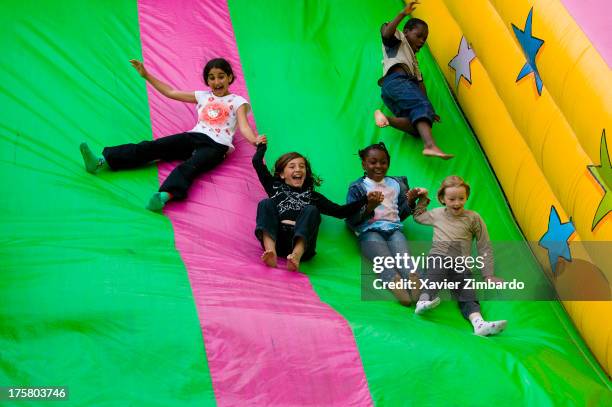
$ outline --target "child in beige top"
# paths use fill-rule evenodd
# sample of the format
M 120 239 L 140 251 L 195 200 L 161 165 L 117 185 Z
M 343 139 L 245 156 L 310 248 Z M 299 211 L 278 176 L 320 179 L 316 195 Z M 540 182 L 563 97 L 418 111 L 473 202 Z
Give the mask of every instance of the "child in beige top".
M 479 214 L 463 208 L 470 192 L 470 186 L 459 176 L 449 176 L 443 182 L 437 194 L 439 201 L 444 207 L 427 210 L 429 202 L 428 191 L 422 188 L 418 191 L 419 201 L 414 212 L 413 218 L 417 223 L 434 226 L 432 249 L 429 253 L 429 259 L 433 265 L 427 272 L 428 283 L 448 281 L 458 288 L 451 290 L 452 295 L 458 302 L 463 316 L 472 323 L 476 335 L 485 336 L 499 333 L 507 326 L 507 320 L 489 322 L 484 320 L 480 312 L 480 307 L 473 290 L 465 288 L 466 281 L 472 277 L 469 268 L 460 269 L 447 266 L 449 258 L 455 259 L 466 258 L 471 255 L 472 240 L 476 240 L 480 260 L 475 262 L 482 267 L 482 273 L 486 280 L 496 282 L 503 281 L 493 275 L 493 256 L 486 226 Z M 437 295 L 438 289 L 429 288 L 423 291 L 417 303 L 415 313 L 420 314 L 435 307 L 441 302 Z

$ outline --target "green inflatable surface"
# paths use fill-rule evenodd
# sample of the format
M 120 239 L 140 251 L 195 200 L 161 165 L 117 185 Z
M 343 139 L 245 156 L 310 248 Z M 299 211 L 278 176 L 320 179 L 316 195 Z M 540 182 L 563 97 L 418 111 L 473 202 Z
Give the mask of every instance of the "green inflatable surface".
M 175 248 L 173 231 L 168 219 L 143 209 L 148 197 L 158 186 L 156 167 L 95 176 L 84 173 L 77 145 L 84 139 L 101 146 L 152 138 L 145 82 L 135 79 L 128 59 L 141 56 L 136 2 L 35 2 L 11 1 L 2 3 L 0 18 L 0 47 L 3 56 L 0 65 L 0 178 L 4 186 L 0 201 L 0 386 L 68 386 L 70 405 L 131 405 L 154 406 L 215 404 L 198 318 L 185 268 Z M 15 405 L 28 405 L 28 401 L 17 401 Z
M 4 186 L 0 199 L 0 386 L 69 386 L 70 400 L 60 405 L 147 406 L 216 405 L 197 313 L 185 268 L 175 248 L 172 226 L 167 218 L 146 211 L 142 206 L 158 184 L 155 167 L 92 177 L 83 172 L 77 145 L 84 139 L 105 146 L 152 137 L 145 83 L 135 80 L 127 59 L 141 56 L 136 3 L 116 0 L 101 2 L 30 2 L 5 0 L 0 15 L 0 178 Z M 446 174 L 461 174 L 474 188 L 468 206 L 483 215 L 493 240 L 522 243 L 522 238 L 484 155 L 449 92 L 442 76 L 425 48 L 419 56 L 430 98 L 443 120 L 433 130 L 442 147 L 458 156 L 450 162 L 422 158 L 420 141 L 390 129 L 376 129 L 371 112 L 382 106 L 376 81 L 381 70 L 379 24 L 393 17 L 400 4 L 394 1 L 316 1 L 294 2 L 229 0 L 230 9 L 249 92 L 259 130 L 269 135 L 269 158 L 293 149 L 309 155 L 315 171 L 325 179 L 320 191 L 339 203 L 344 200 L 348 184 L 363 173 L 355 151 L 373 142 L 384 141 L 392 152 L 391 175 L 407 175 L 411 184 L 435 191 Z M 361 268 L 356 241 L 340 220 L 324 219 L 316 258 L 303 266 L 319 296 L 347 319 L 353 330 L 374 403 L 381 406 L 498 405 L 610 405 L 610 384 L 557 302 L 484 302 L 483 313 L 491 319 L 509 319 L 508 330 L 496 338 L 476 338 L 453 302 L 446 302 L 422 319 L 393 301 L 361 301 Z M 526 248 L 521 259 L 499 258 L 496 266 L 505 278 L 517 266 L 525 273 L 541 273 Z M 405 232 L 414 243 L 431 240 L 431 230 L 408 220 Z M 41 405 L 46 403 L 21 401 L 12 405 Z
M 424 187 L 435 193 L 444 177 L 453 174 L 462 175 L 473 188 L 467 207 L 482 214 L 493 240 L 511 242 L 519 247 L 523 238 L 509 210 L 504 197 L 480 147 L 454 100 L 439 69 L 425 47 L 418 55 L 428 94 L 442 122 L 434 126 L 434 134 L 443 150 L 457 154 L 457 159 L 446 161 L 423 158 L 421 141 L 390 128 L 380 129 L 374 125 L 373 110 L 383 107 L 377 82 L 382 72 L 380 26 L 397 14 L 402 3 L 394 1 L 327 1 L 305 2 L 298 8 L 291 2 L 230 0 L 230 10 L 248 88 L 259 130 L 269 137 L 268 157 L 270 161 L 290 149 L 309 156 L 314 170 L 325 180 L 320 191 L 337 202 L 344 202 L 349 183 L 363 174 L 356 150 L 383 140 L 392 154 L 389 175 L 406 175 L 411 185 Z M 497 337 L 485 338 L 474 336 L 469 323 L 463 319 L 455 302 L 446 302 L 425 317 L 414 316 L 413 308 L 405 308 L 392 301 L 360 301 L 360 261 L 356 240 L 340 220 L 325 217 L 317 247 L 318 255 L 303 267 L 320 297 L 349 321 L 355 335 L 373 399 L 377 405 L 404 405 L 427 406 L 450 405 L 605 405 L 610 401 L 609 382 L 575 330 L 561 305 L 555 302 L 501 301 L 482 303 L 483 314 L 490 319 L 509 319 L 507 331 Z M 519 255 L 497 258 L 496 268 L 503 277 L 511 279 L 517 271 L 525 275 L 541 273 L 526 245 Z M 432 230 L 408 220 L 405 224 L 405 234 L 419 247 L 431 238 Z

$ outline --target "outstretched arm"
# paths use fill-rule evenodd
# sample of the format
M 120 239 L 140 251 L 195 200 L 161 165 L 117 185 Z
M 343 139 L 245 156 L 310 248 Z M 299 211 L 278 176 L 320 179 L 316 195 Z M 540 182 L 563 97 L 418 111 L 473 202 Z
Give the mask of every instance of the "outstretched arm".
M 428 195 L 428 191 L 424 188 L 415 188 L 417 191 L 418 202 L 417 203 L 413 213 L 413 218 L 417 223 L 427 225 L 433 225 L 433 218 L 431 212 L 427 211 L 427 207 L 430 202 Z M 412 195 L 415 193 L 407 192 L 407 199 L 410 199 L 409 194 Z
M 368 206 L 374 208 L 381 202 L 381 198 L 380 193 L 371 192 L 364 196 L 360 199 L 344 205 L 339 205 L 331 201 L 321 194 L 315 191 L 313 194 L 314 199 L 313 202 L 315 204 L 322 214 L 338 218 L 343 219 L 360 212 L 364 207 Z
M 315 192 L 312 196 L 316 198 L 313 201 L 322 214 L 342 219 L 346 218 L 353 214 L 358 212 L 367 202 L 367 198 L 365 196 L 361 199 L 345 205 L 339 205 L 329 200 L 319 193 Z
M 422 188 L 414 188 L 407 191 L 402 200 L 402 196 L 398 197 L 399 211 L 400 219 L 401 221 L 405 220 L 408 216 L 412 215 L 415 209 L 416 205 L 416 201 Z
M 386 24 L 385 23 L 381 29 L 381 32 L 383 39 L 389 41 L 395 38 L 395 32 L 397 28 L 401 21 L 415 9 L 417 4 L 420 4 L 416 1 L 409 3 L 392 21 Z
M 258 145 L 258 138 L 250 126 L 248 122 L 247 116 L 248 108 L 248 104 L 245 103 L 240 106 L 237 111 L 237 119 L 238 125 L 240 132 L 244 138 L 248 140 L 252 145 Z
M 197 103 L 195 92 L 180 91 L 173 88 L 169 85 L 161 81 L 149 73 L 142 62 L 137 60 L 130 60 L 131 65 L 137 70 L 137 72 L 159 92 L 163 95 L 171 99 L 191 103 Z
M 265 136 L 260 136 L 258 140 L 259 142 L 257 146 L 256 152 L 252 158 L 252 164 L 255 169 L 259 179 L 267 194 L 270 196 L 274 193 L 273 189 L 274 177 L 270 173 L 263 160 L 267 147 L 267 141 Z

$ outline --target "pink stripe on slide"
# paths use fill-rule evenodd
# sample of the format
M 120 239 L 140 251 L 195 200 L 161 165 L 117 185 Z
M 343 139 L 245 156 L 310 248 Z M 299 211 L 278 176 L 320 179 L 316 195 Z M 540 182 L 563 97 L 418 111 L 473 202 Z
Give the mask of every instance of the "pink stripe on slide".
M 610 0 L 560 0 L 563 4 L 600 54 L 610 68 L 612 65 L 612 40 L 610 34 L 610 12 L 612 8 Z
M 174 226 L 177 247 L 187 268 L 197 306 L 216 398 L 219 405 L 372 405 L 360 358 L 352 332 L 346 321 L 318 298 L 306 277 L 300 274 L 264 268 L 259 262 L 260 248 L 253 234 L 256 204 L 265 195 L 249 162 L 254 150 L 240 136 L 235 137 L 236 150 L 220 167 L 202 177 L 192 186 L 188 202 L 170 204 L 166 211 Z M 246 89 L 227 6 L 223 1 L 187 1 L 139 0 L 139 15 L 144 59 L 149 70 L 178 88 L 192 90 L 205 88 L 200 73 L 207 59 L 220 56 L 230 59 L 237 79 L 231 91 L 247 97 Z M 194 106 L 166 100 L 149 87 L 148 91 L 153 131 L 155 138 L 191 129 L 196 122 Z M 173 165 L 160 164 L 160 180 L 166 177 Z

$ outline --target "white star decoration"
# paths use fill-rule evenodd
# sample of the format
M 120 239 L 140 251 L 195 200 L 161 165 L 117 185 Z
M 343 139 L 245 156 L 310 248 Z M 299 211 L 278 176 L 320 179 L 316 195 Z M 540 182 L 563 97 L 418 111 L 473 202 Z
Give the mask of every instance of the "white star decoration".
M 449 62 L 449 66 L 455 70 L 455 85 L 457 89 L 459 82 L 462 75 L 471 85 L 471 76 L 470 63 L 476 56 L 473 50 L 469 45 L 465 37 L 462 36 L 459 48 L 458 54 Z

